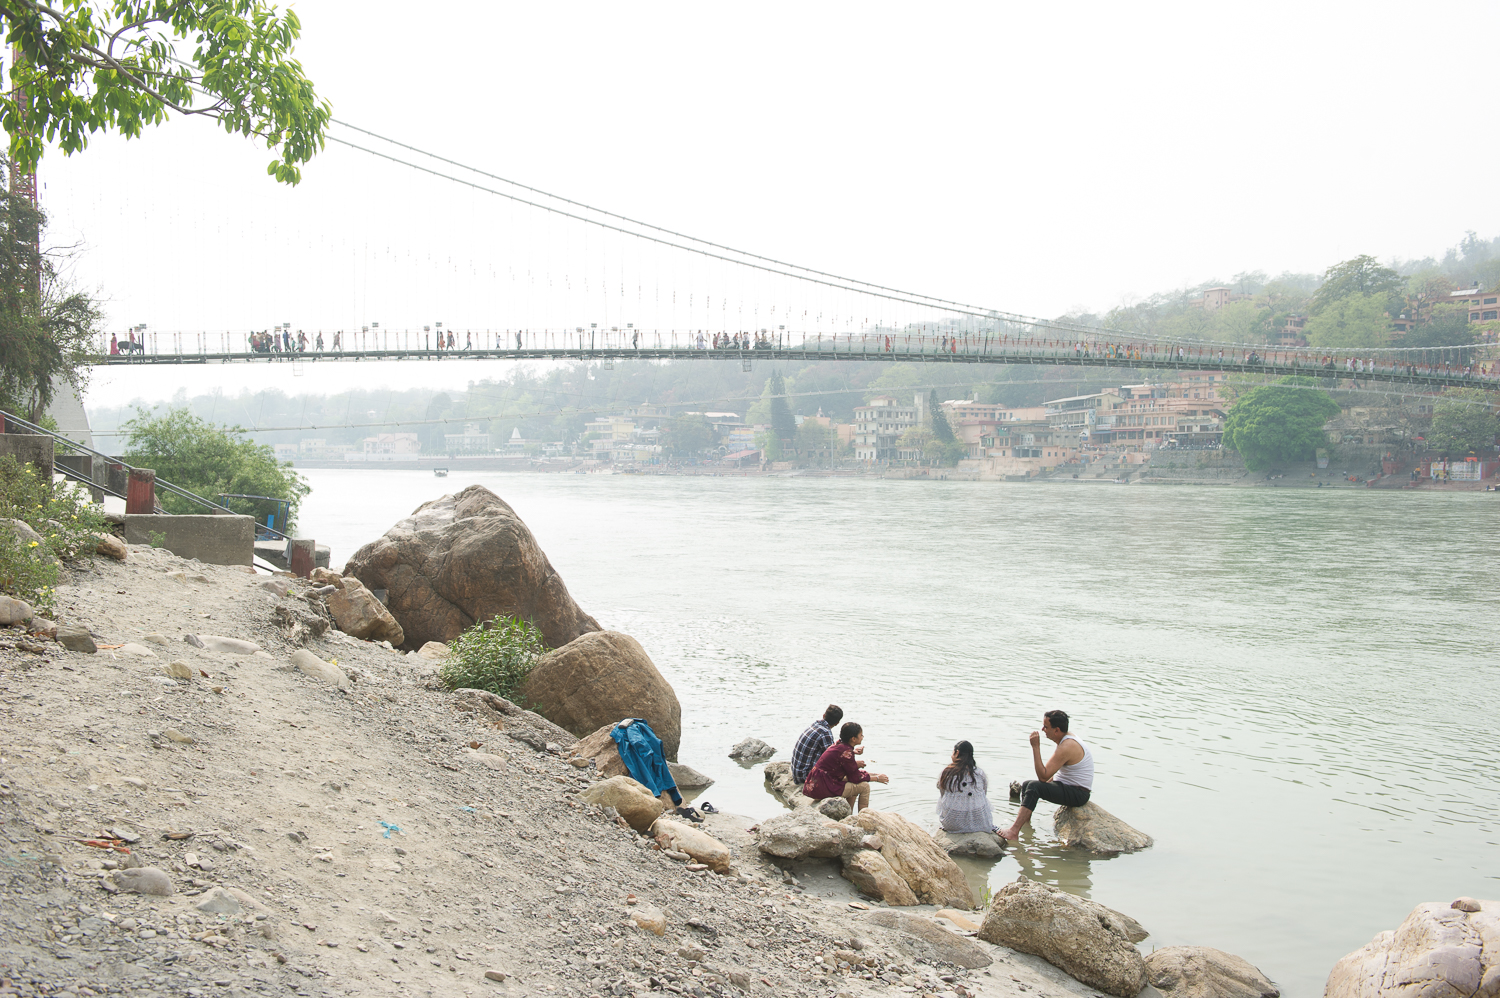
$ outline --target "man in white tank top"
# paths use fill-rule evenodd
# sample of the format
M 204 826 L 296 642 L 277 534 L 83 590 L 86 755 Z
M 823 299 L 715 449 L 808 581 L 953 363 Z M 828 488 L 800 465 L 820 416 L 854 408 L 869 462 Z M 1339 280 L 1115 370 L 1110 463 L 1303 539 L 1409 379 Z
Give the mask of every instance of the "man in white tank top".
M 1033 731 L 1029 737 L 1037 779 L 1021 784 L 1022 804 L 1011 827 L 1000 832 L 1003 839 L 1018 840 L 1021 828 L 1028 824 L 1038 801 L 1044 799 L 1063 806 L 1077 807 L 1089 802 L 1094 773 L 1093 757 L 1088 747 L 1068 733 L 1069 717 L 1063 710 L 1052 710 L 1045 713 L 1041 732 Z M 1044 763 L 1041 756 L 1040 739 L 1042 733 L 1057 746 L 1050 759 Z

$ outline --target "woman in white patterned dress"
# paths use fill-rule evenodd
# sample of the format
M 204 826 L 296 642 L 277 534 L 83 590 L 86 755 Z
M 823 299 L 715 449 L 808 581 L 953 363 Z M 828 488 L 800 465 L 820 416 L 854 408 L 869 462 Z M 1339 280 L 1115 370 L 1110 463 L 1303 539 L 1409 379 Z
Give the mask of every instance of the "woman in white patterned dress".
M 937 806 L 941 830 L 954 833 L 997 833 L 992 808 L 987 796 L 988 782 L 986 774 L 975 763 L 972 744 L 966 740 L 957 743 L 953 751 L 951 762 L 943 771 L 938 781 L 940 796 Z

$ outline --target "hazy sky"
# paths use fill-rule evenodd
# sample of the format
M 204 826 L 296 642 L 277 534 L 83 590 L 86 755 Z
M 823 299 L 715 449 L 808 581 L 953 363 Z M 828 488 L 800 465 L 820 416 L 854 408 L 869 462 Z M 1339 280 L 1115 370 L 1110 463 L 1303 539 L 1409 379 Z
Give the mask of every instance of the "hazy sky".
M 417 21 L 409 5 L 314 0 L 295 5 L 305 32 L 297 54 L 338 118 L 510 178 L 719 242 L 883 284 L 1044 317 L 1253 269 L 1314 271 L 1358 253 L 1406 257 L 1440 253 L 1470 229 L 1500 235 L 1491 61 L 1479 55 L 1500 29 L 1500 4 L 1478 3 L 1047 5 L 773 4 L 462 4 L 437 7 Z M 98 136 L 81 156 L 48 155 L 39 174 L 56 241 L 83 240 L 74 276 L 106 295 L 113 328 L 243 330 L 288 321 L 297 329 L 416 328 L 439 320 L 459 329 L 578 324 L 709 325 L 717 315 L 736 328 L 784 321 L 920 320 L 916 312 L 819 292 L 599 234 L 332 144 L 292 190 L 266 177 L 267 151 L 204 123 L 174 122 L 132 142 Z M 301 378 L 238 368 L 99 375 L 90 402 L 169 395 L 177 385 L 336 390 L 348 383 L 463 381 L 451 368 L 331 365 Z

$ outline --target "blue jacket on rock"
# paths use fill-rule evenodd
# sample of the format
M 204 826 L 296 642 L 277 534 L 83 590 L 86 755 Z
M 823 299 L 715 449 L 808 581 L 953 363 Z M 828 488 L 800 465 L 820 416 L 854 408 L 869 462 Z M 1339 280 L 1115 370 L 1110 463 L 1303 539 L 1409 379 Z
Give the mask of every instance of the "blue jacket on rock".
M 611 732 L 620 756 L 632 778 L 646 787 L 655 795 L 659 796 L 664 791 L 677 789 L 665 759 L 661 741 L 645 719 L 635 718 L 616 725 Z

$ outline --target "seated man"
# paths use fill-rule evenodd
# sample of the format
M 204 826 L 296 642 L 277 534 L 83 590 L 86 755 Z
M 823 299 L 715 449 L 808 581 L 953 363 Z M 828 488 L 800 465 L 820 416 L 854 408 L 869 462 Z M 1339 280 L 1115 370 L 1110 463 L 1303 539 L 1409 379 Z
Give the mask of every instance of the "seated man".
M 1011 827 L 1000 832 L 1003 839 L 1018 840 L 1020 829 L 1028 823 L 1040 798 L 1063 806 L 1077 807 L 1087 803 L 1090 797 L 1094 771 L 1091 750 L 1075 737 L 1068 734 L 1069 718 L 1063 710 L 1052 710 L 1045 713 L 1042 732 L 1032 731 L 1029 737 L 1037 780 L 1024 782 L 1021 788 L 1022 804 Z M 1058 746 L 1048 761 L 1043 763 L 1039 745 L 1041 733 Z
M 792 775 L 798 784 L 803 783 L 821 755 L 835 740 L 831 728 L 840 722 L 843 716 L 843 710 L 836 705 L 828 705 L 822 718 L 812 723 L 799 737 L 794 748 L 791 764 Z

